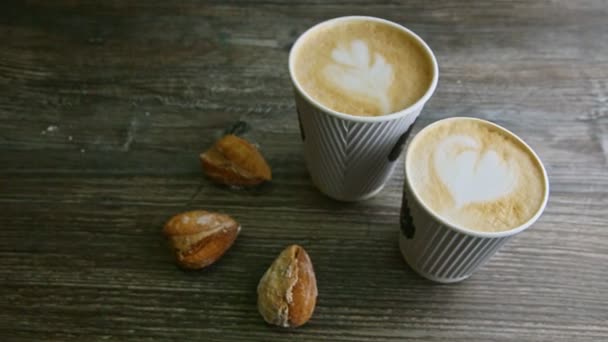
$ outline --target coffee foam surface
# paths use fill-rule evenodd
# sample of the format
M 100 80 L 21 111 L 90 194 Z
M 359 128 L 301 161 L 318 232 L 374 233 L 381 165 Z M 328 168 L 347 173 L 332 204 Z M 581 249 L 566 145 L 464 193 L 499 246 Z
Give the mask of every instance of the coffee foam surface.
M 353 19 L 324 25 L 309 32 L 295 54 L 295 77 L 307 94 L 325 106 L 339 112 L 355 115 L 375 116 L 393 113 L 412 105 L 425 94 L 431 84 L 434 72 L 431 59 L 420 43 L 407 33 L 385 23 L 360 19 Z
M 435 125 L 424 132 L 409 149 L 407 173 L 411 184 L 424 203 L 440 216 L 450 223 L 456 224 L 468 229 L 491 232 L 510 230 L 523 224 L 534 216 L 542 204 L 545 191 L 544 173 L 537 160 L 522 143 L 496 127 L 481 121 L 466 119 L 454 119 Z

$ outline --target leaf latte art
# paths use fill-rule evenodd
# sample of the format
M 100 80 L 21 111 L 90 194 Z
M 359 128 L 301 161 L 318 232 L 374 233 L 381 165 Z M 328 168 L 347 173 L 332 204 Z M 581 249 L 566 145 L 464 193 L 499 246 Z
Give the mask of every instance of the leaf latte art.
M 374 53 L 372 62 L 369 49 L 366 42 L 360 40 L 354 40 L 350 43 L 350 47 L 340 46 L 333 50 L 331 56 L 336 63 L 329 64 L 325 67 L 324 71 L 328 81 L 332 82 L 337 86 L 349 92 L 363 96 L 368 96 L 376 100 L 382 114 L 386 114 L 390 113 L 391 109 L 388 93 L 393 77 L 393 70 L 391 65 L 387 63 L 383 56 L 378 53 Z
M 346 114 L 366 116 L 377 116 L 397 112 L 410 106 L 418 101 L 431 86 L 434 75 L 434 66 L 432 58 L 416 38 L 402 30 L 383 22 L 358 19 L 349 19 L 317 26 L 310 31 L 297 43 L 292 52 L 294 57 L 293 68 L 294 76 L 304 92 L 322 105 L 338 112 Z

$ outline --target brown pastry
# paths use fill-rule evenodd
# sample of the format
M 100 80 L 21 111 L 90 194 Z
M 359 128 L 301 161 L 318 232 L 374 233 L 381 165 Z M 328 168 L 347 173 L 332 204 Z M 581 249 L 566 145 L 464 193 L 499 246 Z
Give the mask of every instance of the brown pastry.
M 209 178 L 218 183 L 229 185 L 244 186 L 248 186 L 257 185 L 261 183 L 272 179 L 271 170 L 266 161 L 260 153 L 252 144 L 245 140 L 234 135 L 226 135 L 215 143 L 209 150 L 200 155 L 201 164 L 204 172 Z
M 316 279 L 312 263 L 307 253 L 301 246 L 292 245 L 283 250 L 260 280 L 258 287 L 258 310 L 266 322 L 283 327 L 297 327 L 306 323 L 312 315 L 316 304 L 317 292 Z
M 241 227 L 238 222 L 226 215 L 208 212 L 203 210 L 196 210 L 178 214 L 171 218 L 164 226 L 163 233 L 168 239 L 174 251 L 177 263 L 184 268 L 193 269 L 200 269 L 209 266 L 218 260 L 232 245 L 236 239 L 240 231 Z

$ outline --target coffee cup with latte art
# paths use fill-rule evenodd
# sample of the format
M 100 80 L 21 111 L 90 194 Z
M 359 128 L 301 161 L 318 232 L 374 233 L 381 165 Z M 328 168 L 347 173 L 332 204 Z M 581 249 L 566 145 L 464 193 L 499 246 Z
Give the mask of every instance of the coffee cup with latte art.
M 411 141 L 407 149 L 405 160 L 405 183 L 401 215 L 400 249 L 406 261 L 417 273 L 431 280 L 447 283 L 460 281 L 468 277 L 483 264 L 504 244 L 513 236 L 530 227 L 541 215 L 547 203 L 549 190 L 548 178 L 542 162 L 531 148 L 513 133 L 495 124 L 480 119 L 456 117 L 438 121 L 424 128 Z
M 289 58 L 289 69 L 294 88 L 295 97 L 307 166 L 313 182 L 321 192 L 335 199 L 349 201 L 362 200 L 373 196 L 381 190 L 391 175 L 407 136 L 407 131 L 437 87 L 438 69 L 435 57 L 425 42 L 411 31 L 393 22 L 373 17 L 352 16 L 333 19 L 314 26 L 299 37 L 292 48 Z

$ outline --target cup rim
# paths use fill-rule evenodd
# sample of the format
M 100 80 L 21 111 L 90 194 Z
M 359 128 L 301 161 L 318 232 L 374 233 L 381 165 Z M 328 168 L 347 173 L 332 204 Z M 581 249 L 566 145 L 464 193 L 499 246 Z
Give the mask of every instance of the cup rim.
M 310 103 L 318 109 L 323 111 L 328 114 L 346 120 L 370 123 L 390 120 L 402 117 L 416 111 L 426 103 L 433 94 L 437 86 L 439 74 L 438 65 L 435 55 L 429 46 L 417 34 L 403 26 L 394 22 L 388 20 L 370 16 L 344 16 L 327 20 L 316 24 L 308 29 L 298 37 L 291 49 L 289 55 L 289 71 L 291 80 L 298 92 Z M 327 25 L 340 21 L 348 21 L 351 20 L 363 20 L 380 22 L 396 28 L 406 33 L 415 39 L 423 48 L 430 58 L 433 66 L 433 76 L 432 81 L 426 92 L 413 104 L 396 112 L 384 115 L 374 116 L 362 116 L 335 111 L 323 105 L 314 99 L 303 89 L 295 76 L 295 52 L 303 43 L 305 37 L 315 30 Z
M 405 182 L 409 191 L 426 212 L 430 214 L 435 219 L 445 226 L 458 232 L 472 236 L 486 238 L 495 238 L 512 236 L 526 229 L 536 222 L 545 210 L 548 201 L 549 193 L 549 182 L 546 170 L 541 160 L 534 150 L 518 136 L 504 127 L 489 121 L 472 117 L 452 117 L 439 120 L 423 128 L 409 143 L 404 160 Z M 466 120 L 482 122 L 498 129 L 513 138 L 524 146 L 540 167 L 543 178 L 544 188 L 543 200 L 534 215 L 521 225 L 512 228 L 504 231 L 494 232 L 484 232 L 471 229 L 458 224 L 449 222 L 424 203 L 419 195 L 417 190 L 412 186 L 409 176 L 408 167 L 410 164 L 411 150 L 417 141 L 425 132 L 440 124 L 450 121 L 455 121 L 457 120 Z

